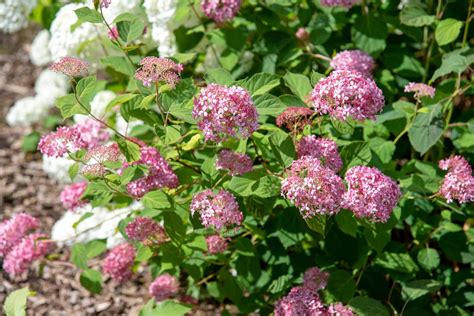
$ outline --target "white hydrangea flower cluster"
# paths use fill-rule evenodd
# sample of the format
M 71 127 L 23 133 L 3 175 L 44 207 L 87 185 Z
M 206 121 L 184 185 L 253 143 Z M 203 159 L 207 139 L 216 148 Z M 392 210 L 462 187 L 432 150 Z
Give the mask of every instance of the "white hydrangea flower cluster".
M 48 176 L 50 178 L 57 181 L 59 183 L 63 184 L 67 184 L 72 182 L 69 175 L 68 171 L 70 167 L 74 164 L 74 161 L 69 159 L 65 157 L 49 157 L 43 154 L 42 161 L 42 169 Z
M 136 13 L 141 3 L 141 0 L 113 0 L 107 8 L 103 8 L 102 10 L 105 19 L 109 24 L 112 23 L 115 18 L 121 14 L 126 12 L 131 13 Z
M 32 63 L 37 66 L 44 66 L 52 61 L 51 54 L 48 47 L 49 42 L 50 38 L 49 30 L 41 30 L 37 35 L 33 41 L 31 47 L 29 56 Z
M 0 31 L 7 33 L 13 33 L 18 31 L 26 26 L 28 21 L 28 17 L 37 4 L 37 0 L 2 0 L 0 3 Z
M 104 207 L 99 207 L 93 208 L 91 204 L 87 204 L 73 211 L 68 211 L 53 225 L 51 239 L 61 245 L 71 246 L 76 243 L 83 243 L 98 239 L 107 239 L 107 248 L 109 249 L 125 241 L 123 237 L 117 229 L 118 223 L 132 212 L 142 209 L 143 205 L 139 202 L 134 202 L 127 207 L 111 210 Z M 93 212 L 92 216 L 79 223 L 75 229 L 72 225 L 77 222 L 86 212 Z

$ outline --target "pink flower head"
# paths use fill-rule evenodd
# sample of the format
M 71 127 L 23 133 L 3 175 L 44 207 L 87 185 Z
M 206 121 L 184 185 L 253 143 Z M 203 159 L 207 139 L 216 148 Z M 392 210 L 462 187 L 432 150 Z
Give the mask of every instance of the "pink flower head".
M 310 118 L 314 113 L 311 109 L 303 107 L 288 107 L 277 117 L 276 122 L 277 126 L 281 127 L 284 126 L 290 131 L 301 132 L 305 126 L 313 124 Z
M 125 243 L 117 246 L 110 251 L 105 258 L 102 263 L 102 268 L 104 272 L 110 275 L 112 279 L 118 282 L 123 282 L 129 280 L 132 276 L 133 273 L 132 270 L 135 258 L 135 250 L 133 246 L 129 244 Z
M 217 158 L 216 165 L 216 170 L 228 170 L 231 176 L 237 175 L 241 175 L 252 171 L 253 163 L 249 156 L 245 154 L 233 152 L 230 150 L 225 149 L 220 151 Z
M 317 267 L 314 267 L 307 269 L 305 273 L 304 274 L 304 286 L 312 289 L 316 292 L 326 287 L 329 277 L 329 273 L 327 272 L 322 271 L 318 268 Z
M 164 243 L 167 239 L 167 235 L 165 229 L 154 220 L 150 218 L 146 217 L 137 217 L 125 227 L 125 231 L 129 239 L 131 240 L 143 242 L 148 245 L 157 245 Z
M 212 19 L 216 22 L 220 24 L 224 23 L 224 22 L 232 20 L 239 10 L 241 5 L 242 0 L 201 0 L 201 6 L 202 10 L 206 16 Z
M 404 91 L 407 92 L 414 92 L 414 97 L 417 99 L 428 96 L 431 98 L 433 98 L 435 94 L 436 89 L 435 88 L 430 86 L 423 83 L 419 83 L 409 82 L 405 87 Z
M 474 178 L 472 175 L 472 169 L 467 160 L 461 156 L 455 156 L 439 161 L 439 167 L 443 170 L 448 170 L 448 172 L 445 176 L 438 193 L 442 196 L 450 203 L 454 200 L 458 200 L 460 204 L 474 201 Z
M 304 27 L 299 27 L 295 34 L 295 35 L 297 39 L 303 42 L 307 42 L 309 39 L 310 34 L 307 31 Z
M 198 126 L 204 133 L 206 140 L 212 140 L 218 142 L 225 140 L 231 137 L 246 138 L 250 136 L 258 127 L 258 113 L 248 91 L 241 87 L 227 87 L 215 84 L 211 84 L 202 89 L 200 94 L 194 101 L 193 117 L 198 120 Z
M 212 254 L 222 253 L 227 249 L 228 245 L 227 241 L 219 235 L 214 235 L 206 237 L 206 241 L 209 253 Z
M 143 165 L 148 167 L 147 174 L 143 177 L 133 181 L 127 184 L 127 189 L 130 194 L 136 198 L 140 198 L 148 192 L 152 190 L 164 188 L 164 187 L 173 188 L 177 187 L 179 183 L 178 178 L 171 168 L 168 163 L 161 155 L 157 149 L 149 146 L 140 147 L 140 159 L 132 163 L 125 163 L 119 173 L 120 173 L 127 167 L 135 165 Z
M 5 257 L 15 245 L 17 245 L 26 234 L 30 231 L 37 229 L 40 225 L 39 220 L 27 214 L 23 213 L 20 213 L 15 215 L 11 218 L 0 223 L 0 257 Z
M 108 36 L 110 40 L 118 40 L 119 38 L 119 33 L 117 27 L 116 28 L 115 26 L 111 28 L 108 32 Z
M 345 306 L 341 303 L 337 303 L 329 305 L 326 316 L 352 316 L 356 315 L 349 306 Z
M 374 167 L 358 166 L 349 169 L 346 174 L 345 179 L 348 186 L 348 190 L 344 195 L 343 207 L 352 211 L 357 217 L 364 218 L 368 218 L 374 221 L 386 222 L 389 218 L 393 209 L 397 204 L 401 196 L 400 189 L 397 183 Z
M 63 190 L 60 195 L 60 199 L 63 206 L 65 208 L 68 210 L 73 210 L 82 205 L 88 202 L 80 199 L 87 188 L 87 182 L 79 182 L 66 186 Z
M 274 313 L 275 316 L 299 316 L 303 315 L 307 316 L 314 315 L 325 315 L 326 310 L 321 301 L 319 296 L 316 291 L 310 288 L 303 286 L 299 286 L 291 289 L 289 294 L 278 301 L 275 306 Z
M 56 131 L 43 136 L 40 140 L 38 147 L 41 153 L 49 157 L 62 157 L 68 153 L 71 153 L 87 147 L 87 143 L 82 139 L 81 135 L 77 129 L 72 127 L 59 127 Z
M 201 223 L 206 227 L 210 227 L 212 226 L 219 230 L 227 226 L 234 225 L 240 225 L 243 219 L 243 215 L 235 198 L 232 194 L 225 190 L 221 190 L 217 193 L 215 193 L 209 189 L 196 194 L 192 200 L 190 208 L 192 214 L 199 213 L 200 215 Z
M 354 5 L 360 3 L 360 0 L 321 0 L 321 5 L 329 7 L 337 7 L 335 6 L 350 8 Z
M 375 63 L 373 58 L 368 54 L 363 51 L 359 50 L 346 50 L 336 54 L 332 59 L 329 65 L 336 70 L 353 70 L 358 71 L 363 74 L 367 77 L 370 77 L 372 72 L 375 67 Z
M 49 69 L 55 72 L 61 73 L 70 77 L 79 77 L 87 75 L 89 66 L 87 62 L 86 62 L 81 59 L 74 57 L 62 57 L 57 61 L 50 65 Z
M 79 134 L 82 140 L 87 146 L 88 149 L 91 149 L 102 144 L 106 142 L 110 139 L 110 135 L 106 127 L 101 123 L 93 119 L 88 119 L 84 121 L 73 126 Z
M 159 276 L 150 284 L 149 289 L 149 294 L 154 297 L 155 301 L 159 302 L 172 297 L 179 291 L 179 282 L 175 277 L 168 274 L 164 274 Z
M 321 161 L 322 165 L 331 169 L 337 173 L 343 166 L 343 162 L 340 156 L 338 151 L 337 144 L 333 141 L 329 139 L 323 138 L 318 138 L 313 135 L 309 135 L 302 138 L 297 144 L 297 152 L 298 158 L 308 156 L 319 159 Z
M 136 71 L 135 76 L 136 79 L 142 81 L 144 86 L 150 86 L 155 83 L 163 82 L 174 88 L 179 81 L 180 80 L 179 76 L 183 69 L 183 65 L 176 63 L 170 59 L 166 58 L 162 58 L 151 56 L 147 56 L 141 60 L 140 65 L 141 67 Z
M 328 114 L 335 119 L 344 121 L 350 118 L 358 121 L 362 121 L 366 119 L 375 119 L 375 115 L 380 112 L 384 105 L 384 97 L 381 90 L 377 86 L 374 81 L 357 71 L 353 70 L 337 70 L 332 72 L 329 76 L 319 81 L 314 88 L 311 97 L 315 111 L 319 114 Z
M 108 8 L 110 5 L 112 1 L 113 0 L 100 0 L 100 7 L 104 8 Z
M 310 218 L 318 214 L 334 214 L 339 211 L 345 189 L 342 179 L 332 170 L 322 165 L 319 159 L 308 156 L 305 156 L 293 162 L 288 172 L 288 177 L 282 181 L 281 191 L 282 196 L 288 199 L 297 207 L 304 218 Z
M 3 263 L 3 269 L 12 277 L 19 276 L 27 271 L 32 262 L 39 259 L 47 254 L 53 248 L 53 242 L 46 240 L 47 236 L 46 235 L 34 233 L 27 236 L 12 249 L 6 256 Z
M 82 172 L 84 175 L 100 177 L 104 176 L 107 172 L 107 169 L 105 165 L 106 162 L 117 162 L 121 161 L 123 157 L 121 153 L 117 144 L 115 143 L 108 145 L 102 145 L 95 147 L 87 152 L 84 159 L 88 164 L 83 167 Z

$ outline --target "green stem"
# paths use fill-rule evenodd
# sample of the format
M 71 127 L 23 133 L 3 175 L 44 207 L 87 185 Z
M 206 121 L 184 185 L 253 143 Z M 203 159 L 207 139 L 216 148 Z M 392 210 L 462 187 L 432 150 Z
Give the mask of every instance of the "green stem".
M 469 26 L 471 19 L 471 13 L 473 4 L 473 0 L 470 0 L 468 10 L 467 18 L 466 18 L 464 31 L 462 43 L 462 48 L 464 48 L 467 42 L 467 38 L 468 34 Z

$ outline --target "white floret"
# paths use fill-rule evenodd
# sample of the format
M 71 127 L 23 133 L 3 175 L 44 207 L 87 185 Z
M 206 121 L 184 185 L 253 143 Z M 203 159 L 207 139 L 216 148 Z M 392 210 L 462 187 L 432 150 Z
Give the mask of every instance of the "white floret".
M 35 83 L 35 91 L 38 96 L 50 104 L 48 105 L 54 106 L 56 99 L 63 96 L 67 94 L 70 88 L 70 83 L 69 79 L 65 75 L 58 73 L 52 71 L 46 68 L 38 77 Z
M 43 171 L 47 173 L 50 178 L 64 184 L 71 183 L 71 180 L 68 171 L 70 167 L 74 164 L 74 161 L 64 157 L 54 158 L 56 157 L 49 157 L 43 154 L 43 160 L 42 167 Z
M 13 33 L 18 31 L 26 26 L 28 22 L 28 17 L 37 4 L 37 0 L 2 0 L 0 4 L 0 31 L 7 33 Z
M 32 63 L 37 66 L 44 66 L 52 61 L 50 52 L 48 46 L 50 38 L 49 30 L 42 30 L 36 36 L 32 43 L 30 52 L 29 56 Z
M 46 118 L 51 107 L 51 105 L 45 100 L 39 96 L 32 97 L 26 97 L 19 100 L 10 109 L 7 114 L 6 119 L 7 123 L 11 126 L 21 126 L 25 127 L 30 126 L 34 123 L 38 122 Z

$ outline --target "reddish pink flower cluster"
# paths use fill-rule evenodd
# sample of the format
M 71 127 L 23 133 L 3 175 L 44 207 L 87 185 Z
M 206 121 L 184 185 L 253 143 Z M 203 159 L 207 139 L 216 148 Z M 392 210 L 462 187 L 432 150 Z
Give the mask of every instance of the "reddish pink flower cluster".
M 305 126 L 312 124 L 311 115 L 315 113 L 308 108 L 302 107 L 288 107 L 277 117 L 276 122 L 277 126 L 281 127 L 284 126 L 289 130 L 293 132 L 301 132 Z
M 179 281 L 173 276 L 168 274 L 164 274 L 159 276 L 150 284 L 149 289 L 149 294 L 154 297 L 155 301 L 159 302 L 172 297 L 179 291 Z
M 87 182 L 79 182 L 66 186 L 63 190 L 60 195 L 60 199 L 63 206 L 65 208 L 68 210 L 74 210 L 78 207 L 88 202 L 80 199 L 87 188 Z
M 110 135 L 105 125 L 93 119 L 88 119 L 84 121 L 73 126 L 73 128 L 77 130 L 82 140 L 87 146 L 88 149 L 91 149 L 102 144 L 106 142 L 110 139 Z
M 127 235 L 130 240 L 139 241 L 151 246 L 152 245 L 158 245 L 164 243 L 167 239 L 167 235 L 165 229 L 154 220 L 150 218 L 146 217 L 137 217 L 125 227 L 125 231 Z
M 112 279 L 118 282 L 123 282 L 128 280 L 133 276 L 132 268 L 134 263 L 135 257 L 135 250 L 133 246 L 125 243 L 117 246 L 110 251 L 102 263 L 102 270 L 106 273 L 110 275 Z
M 32 231 L 38 228 L 40 223 L 37 219 L 29 215 L 24 213 L 20 213 L 13 216 L 11 219 L 3 221 L 0 225 L 0 257 L 3 257 L 7 255 L 15 245 L 19 243 L 24 236 L 30 231 Z
M 360 121 L 367 119 L 375 119 L 375 115 L 384 107 L 384 97 L 381 90 L 377 86 L 374 81 L 357 71 L 353 70 L 338 70 L 332 72 L 329 76 L 319 81 L 316 85 L 312 93 L 312 100 L 315 111 L 319 114 L 328 114 L 333 118 L 344 121 L 350 118 Z
M 258 127 L 258 114 L 255 106 L 247 90 L 240 87 L 227 87 L 215 84 L 209 84 L 206 88 L 202 89 L 200 94 L 194 101 L 193 117 L 198 120 L 198 126 L 204 133 L 206 140 L 212 140 L 218 142 L 225 140 L 232 137 L 248 138 Z
M 112 1 L 113 0 L 100 0 L 100 6 L 103 8 L 108 8 L 110 5 Z
M 303 157 L 294 161 L 289 169 L 287 178 L 282 181 L 281 190 L 282 195 L 294 203 L 304 218 L 310 218 L 318 214 L 334 214 L 339 211 L 345 189 L 342 179 L 332 170 L 323 166 L 319 159 L 308 156 Z
M 339 6 L 342 7 L 350 8 L 354 5 L 360 3 L 361 0 L 321 0 L 321 5 L 331 7 Z
M 206 16 L 212 19 L 216 22 L 221 24 L 232 19 L 236 15 L 240 8 L 242 0 L 201 0 L 201 6 L 202 10 Z
M 243 215 L 235 198 L 230 192 L 221 189 L 218 193 L 214 193 L 212 190 L 208 189 L 201 192 L 194 196 L 190 207 L 192 215 L 196 213 L 200 214 L 201 223 L 206 227 L 214 226 L 218 230 L 231 225 L 240 225 L 243 219 Z
M 157 149 L 149 146 L 140 147 L 140 159 L 132 163 L 125 163 L 119 173 L 122 173 L 125 168 L 135 165 L 144 165 L 148 167 L 148 174 L 141 178 L 133 181 L 127 184 L 127 191 L 133 196 L 137 198 L 141 197 L 151 190 L 165 188 L 163 187 L 173 188 L 177 187 L 179 183 L 177 177 L 166 160 L 161 155 Z
M 217 158 L 216 163 L 216 170 L 228 170 L 231 176 L 237 175 L 241 175 L 252 171 L 253 163 L 251 159 L 248 155 L 234 152 L 230 150 L 225 149 L 220 151 Z
M 228 245 L 227 240 L 222 237 L 219 235 L 212 235 L 207 237 L 206 236 L 206 240 L 208 251 L 211 254 L 223 253 L 228 247 Z
M 443 170 L 448 170 L 448 172 L 445 176 L 438 193 L 445 198 L 449 203 L 456 199 L 459 203 L 474 202 L 474 178 L 472 175 L 472 169 L 467 160 L 461 156 L 455 156 L 439 161 L 439 167 Z
M 274 313 L 275 316 L 298 316 L 302 315 L 313 316 L 353 316 L 354 314 L 350 308 L 339 303 L 333 304 L 325 307 L 318 294 L 318 291 L 325 288 L 329 277 L 329 273 L 322 272 L 319 268 L 315 267 L 307 270 L 304 275 L 304 282 L 302 286 L 292 288 L 289 294 L 278 301 L 275 306 Z
M 95 147 L 88 151 L 84 158 L 87 163 L 82 170 L 82 174 L 89 176 L 101 177 L 105 175 L 107 171 L 105 164 L 107 162 L 117 162 L 121 161 L 123 157 L 121 153 L 117 144 L 114 143 L 109 145 L 102 145 Z
M 115 41 L 119 39 L 119 33 L 117 27 L 115 27 L 115 26 L 111 28 L 108 32 L 108 36 L 110 40 L 115 40 Z
M 25 237 L 21 242 L 14 246 L 12 250 L 8 253 L 4 260 L 3 265 L 4 270 L 11 276 L 19 276 L 27 271 L 32 262 L 44 257 L 53 247 L 53 242 L 46 240 L 48 235 L 34 233 Z
M 57 61 L 50 65 L 49 69 L 56 72 L 61 73 L 70 77 L 78 77 L 87 75 L 89 66 L 87 62 L 75 57 L 62 57 Z
M 353 70 L 358 71 L 363 74 L 367 77 L 370 77 L 375 66 L 374 59 L 368 54 L 363 51 L 359 50 L 347 50 L 338 53 L 333 57 L 329 65 L 336 70 Z
M 397 204 L 401 196 L 400 189 L 396 182 L 389 177 L 385 175 L 376 168 L 364 166 L 357 166 L 349 169 L 346 174 L 345 179 L 349 188 L 344 195 L 343 207 L 352 211 L 357 217 L 368 218 L 375 221 L 386 222 L 390 217 L 392 210 Z
M 405 86 L 404 91 L 407 92 L 414 92 L 414 96 L 416 99 L 420 99 L 422 97 L 428 96 L 432 98 L 434 97 L 436 89 L 435 88 L 430 86 L 423 83 L 418 83 L 410 82 Z
M 40 140 L 38 147 L 42 154 L 51 157 L 62 157 L 68 153 L 71 153 L 87 147 L 87 143 L 82 139 L 81 135 L 77 129 L 72 127 L 59 127 L 56 131 L 43 136 Z
M 150 86 L 154 83 L 158 83 L 163 82 L 174 88 L 180 80 L 179 76 L 183 69 L 183 65 L 176 63 L 170 59 L 166 58 L 162 58 L 151 56 L 147 56 L 141 60 L 140 64 L 140 68 L 136 71 L 135 76 L 136 79 L 142 81 L 144 86 Z
M 314 135 L 309 135 L 302 138 L 297 144 L 297 152 L 298 158 L 308 156 L 319 159 L 321 161 L 322 165 L 331 169 L 336 172 L 337 172 L 342 168 L 343 162 L 338 152 L 337 144 L 333 141 L 329 139 L 323 138 L 318 138 Z

